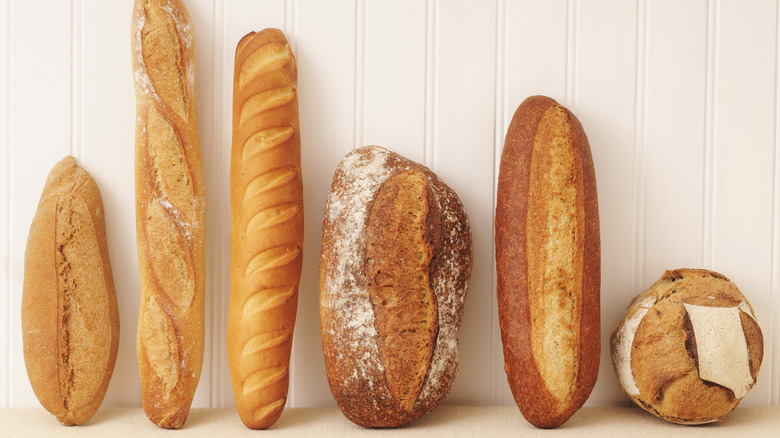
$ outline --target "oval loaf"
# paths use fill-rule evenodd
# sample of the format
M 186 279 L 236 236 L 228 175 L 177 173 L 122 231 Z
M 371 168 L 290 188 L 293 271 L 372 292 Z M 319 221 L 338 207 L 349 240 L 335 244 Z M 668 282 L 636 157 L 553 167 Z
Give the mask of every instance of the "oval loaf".
M 119 323 L 117 303 L 107 246 L 102 199 L 97 184 L 85 170 L 77 166 L 73 157 L 66 157 L 54 166 L 49 175 L 29 232 L 25 257 L 24 286 L 22 301 L 22 320 L 24 359 L 31 384 L 40 403 L 64 425 L 82 424 L 91 418 L 98 409 L 104 397 L 115 365 L 119 336 Z
M 365 427 L 395 427 L 409 423 L 435 408 L 447 395 L 458 370 L 458 339 L 462 310 L 471 270 L 471 234 L 468 221 L 458 196 L 427 168 L 380 147 L 368 146 L 355 150 L 346 156 L 335 172 L 325 212 L 320 269 L 320 311 L 322 340 L 329 384 L 337 404 L 348 419 Z
M 600 347 L 600 240 L 595 176 L 588 140 L 579 122 L 571 112 L 550 98 L 534 95 L 525 100 L 518 108 L 508 129 L 500 165 L 495 222 L 495 234 L 498 308 L 507 377 L 515 400 L 525 418 L 536 427 L 551 428 L 562 424 L 581 407 L 590 394 L 598 374 Z

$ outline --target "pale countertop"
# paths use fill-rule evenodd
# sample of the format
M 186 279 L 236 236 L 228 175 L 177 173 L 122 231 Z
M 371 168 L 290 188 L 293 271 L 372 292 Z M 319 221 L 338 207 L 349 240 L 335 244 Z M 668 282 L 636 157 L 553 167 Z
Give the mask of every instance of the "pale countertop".
M 0 408 L 0 435 L 8 437 L 29 437 L 68 436 L 85 437 L 162 436 L 229 437 L 269 435 L 291 437 L 333 436 L 341 438 L 361 436 L 488 437 L 571 436 L 580 438 L 620 436 L 664 438 L 677 436 L 692 437 L 776 437 L 780 426 L 780 407 L 739 408 L 727 415 L 724 421 L 702 426 L 684 426 L 668 423 L 654 417 L 638 408 L 617 408 L 589 407 L 581 409 L 565 424 L 554 430 L 538 430 L 524 420 L 515 406 L 441 406 L 429 414 L 403 428 L 379 430 L 362 428 L 351 423 L 334 407 L 312 408 L 287 408 L 278 422 L 271 428 L 263 432 L 253 431 L 244 427 L 234 409 L 193 409 L 184 428 L 176 433 L 161 429 L 149 422 L 140 408 L 102 408 L 86 425 L 69 427 L 61 426 L 54 417 L 41 408 Z

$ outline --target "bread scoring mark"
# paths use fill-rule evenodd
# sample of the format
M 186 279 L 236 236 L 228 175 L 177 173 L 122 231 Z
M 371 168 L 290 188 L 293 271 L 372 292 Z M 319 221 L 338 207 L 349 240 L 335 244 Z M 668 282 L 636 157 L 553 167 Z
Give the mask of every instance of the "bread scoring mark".
M 249 262 L 245 271 L 245 278 L 254 274 L 282 267 L 291 263 L 298 258 L 301 252 L 301 246 L 297 243 L 290 243 L 292 244 L 283 245 L 268 249 L 257 254 Z
M 177 219 L 178 225 L 192 227 L 196 222 L 195 199 L 192 175 L 180 140 L 173 126 L 151 105 L 148 111 L 147 121 L 148 135 L 148 152 L 151 162 L 151 167 L 156 191 L 174 207 L 176 211 L 172 218 Z
M 289 287 L 262 289 L 249 297 L 243 307 L 242 318 L 252 317 L 257 313 L 266 311 L 282 305 L 288 302 L 294 294 L 296 289 L 294 285 Z
M 147 261 L 158 285 L 162 292 L 166 295 L 179 307 L 183 309 L 189 308 L 195 295 L 195 279 L 194 264 L 190 250 L 185 238 L 173 220 L 166 211 L 162 204 L 162 200 L 154 199 L 147 204 L 145 227 L 145 239 L 147 243 L 145 247 Z
M 253 216 L 248 223 L 245 232 L 247 235 L 288 221 L 295 217 L 300 210 L 300 202 L 281 204 L 260 211 Z
M 162 384 L 163 392 L 162 397 L 168 399 L 179 378 L 178 366 L 179 356 L 174 327 L 169 315 L 161 308 L 151 295 L 141 309 L 141 318 L 140 336 L 145 353 L 146 360 L 153 371 Z
M 244 396 L 260 390 L 280 381 L 288 376 L 288 366 L 281 366 L 259 370 L 248 376 L 244 381 L 242 388 L 242 393 Z
M 95 376 L 104 376 L 110 356 L 110 331 L 95 329 L 110 326 L 108 294 L 96 233 L 89 210 L 83 199 L 72 194 L 79 183 L 77 179 L 57 197 L 55 221 L 56 262 L 58 295 L 58 323 L 59 339 L 58 374 L 61 398 L 67 415 L 58 415 L 58 419 L 65 424 L 75 424 L 72 412 L 84 406 L 94 398 L 103 381 Z
M 260 194 L 272 189 L 277 188 L 291 181 L 297 176 L 299 171 L 296 166 L 287 166 L 268 171 L 255 177 L 245 188 L 243 198 L 245 202 Z
M 260 421 L 271 414 L 280 409 L 284 407 L 286 400 L 285 396 L 271 403 L 261 406 L 253 411 L 252 416 L 256 421 Z
M 411 411 L 417 399 L 429 369 L 438 328 L 437 307 L 429 276 L 434 244 L 431 240 L 429 225 L 435 212 L 430 212 L 429 201 L 432 197 L 427 178 L 420 172 L 409 170 L 392 175 L 380 187 L 370 209 L 366 231 L 366 280 L 376 322 L 379 353 L 385 368 L 385 377 L 389 390 L 404 410 Z M 435 231 L 439 231 L 437 221 Z
M 247 83 L 264 73 L 281 68 L 294 60 L 291 50 L 288 44 L 274 43 L 267 43 L 254 50 L 245 60 L 241 65 L 239 71 L 239 89 L 243 88 Z
M 252 95 L 243 105 L 240 112 L 239 121 L 239 125 L 243 125 L 247 120 L 261 113 L 281 106 L 291 102 L 296 98 L 297 94 L 296 86 L 292 84 L 287 86 L 266 90 Z
M 282 344 L 289 340 L 291 336 L 290 330 L 286 329 L 258 334 L 247 340 L 242 348 L 242 358 L 256 353 Z
M 581 272 L 583 255 L 578 247 L 582 232 L 578 218 L 581 214 L 577 194 L 583 182 L 577 178 L 578 152 L 572 149 L 571 129 L 565 109 L 556 105 L 545 111 L 538 125 L 532 153 L 527 222 L 528 293 L 530 302 L 532 353 L 547 388 L 561 406 L 565 405 L 575 386 L 578 373 L 578 329 L 580 322 L 578 306 L 582 285 L 576 273 Z
M 242 148 L 242 160 L 244 161 L 255 156 L 257 154 L 282 144 L 294 136 L 295 131 L 292 126 L 281 126 L 259 130 L 247 139 Z
M 149 78 L 157 94 L 164 104 L 184 120 L 188 120 L 188 94 L 183 78 L 188 77 L 187 70 L 182 54 L 182 48 L 180 36 L 171 13 L 151 1 L 146 1 L 143 6 L 145 16 L 141 31 L 141 48 L 144 64 Z

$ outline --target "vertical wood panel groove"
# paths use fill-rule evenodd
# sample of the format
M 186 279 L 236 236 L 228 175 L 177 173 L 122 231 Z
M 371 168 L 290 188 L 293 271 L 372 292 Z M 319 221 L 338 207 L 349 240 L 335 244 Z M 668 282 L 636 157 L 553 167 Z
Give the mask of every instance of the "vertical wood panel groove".
M 70 127 L 71 132 L 70 143 L 70 154 L 79 159 L 83 159 L 83 154 L 81 136 L 81 129 L 83 117 L 82 110 L 82 56 L 83 50 L 82 43 L 83 39 L 82 18 L 82 0 L 72 0 L 71 3 L 71 72 L 71 83 L 70 96 L 71 100 Z
M 780 121 L 780 8 L 778 6 L 775 18 L 775 65 L 774 80 L 775 84 L 774 105 L 775 116 L 774 131 L 774 157 L 773 180 L 772 244 L 771 263 L 772 268 L 770 284 L 771 293 L 770 302 L 770 308 L 776 310 L 770 316 L 770 331 L 768 335 L 773 341 L 767 345 L 768 353 L 772 367 L 769 374 L 770 398 L 769 403 L 775 406 L 780 405 L 780 316 L 777 309 L 780 309 L 780 140 L 779 135 Z
M 424 111 L 425 115 L 424 130 L 425 141 L 423 155 L 423 164 L 431 168 L 435 162 L 435 152 L 437 148 L 436 139 L 436 131 L 435 127 L 437 111 L 437 79 L 438 70 L 437 66 L 438 48 L 438 0 L 426 0 L 426 38 L 425 61 L 425 82 L 424 86 L 425 94 L 425 106 Z
M 355 62 L 354 115 L 354 140 L 353 149 L 365 145 L 365 136 L 366 106 L 365 97 L 366 93 L 365 88 L 365 72 L 366 68 L 365 55 L 365 32 L 366 10 L 367 5 L 362 0 L 355 0 Z
M 578 34 L 579 4 L 579 0 L 567 0 L 566 5 L 566 60 L 565 58 L 566 79 L 564 97 L 567 106 L 573 106 L 576 102 L 577 65 L 578 47 Z
M 702 266 L 711 268 L 713 260 L 713 234 L 714 194 L 713 187 L 714 183 L 715 159 L 717 124 L 717 43 L 717 0 L 707 0 L 707 29 L 706 72 L 705 85 L 706 89 L 705 96 L 705 124 L 704 173 L 704 187 L 702 239 Z
M 219 117 L 226 109 L 225 105 L 224 74 L 227 65 L 232 65 L 232 59 L 228 59 L 226 27 L 227 13 L 225 0 L 215 0 L 213 8 L 213 26 L 214 30 L 213 55 L 214 104 L 215 109 L 212 144 L 217 145 L 222 144 L 225 134 L 224 117 Z M 214 298 L 211 312 L 211 320 L 214 327 L 227 327 L 227 322 L 225 318 L 227 311 L 225 298 L 229 299 L 229 284 L 226 280 L 227 273 L 219 267 L 220 254 L 229 259 L 229 253 L 225 254 L 224 246 L 219 243 L 212 243 L 212 266 L 218 267 L 211 277 L 211 291 L 224 291 L 224 299 Z M 212 354 L 210 360 L 210 367 L 212 374 L 210 378 L 211 390 L 209 400 L 209 405 L 217 407 L 224 407 L 229 404 L 224 395 L 225 389 L 223 383 L 229 371 L 224 368 L 226 358 L 219 357 L 216 352 L 222 353 L 222 348 L 217 349 L 213 348 L 223 341 L 222 330 L 212 329 Z M 215 153 L 212 187 L 219 187 L 219 166 L 223 161 L 219 157 L 226 155 Z M 222 226 L 221 215 L 217 215 L 215 222 L 215 229 L 219 230 Z M 228 289 L 223 288 L 224 284 L 228 284 Z M 232 107 L 228 107 L 227 111 L 232 111 Z M 229 102 L 233 102 L 231 94 Z M 223 165 L 222 172 L 227 169 Z M 220 297 L 215 293 L 215 297 Z
M 11 379 L 10 354 L 11 336 L 11 319 L 9 315 L 11 307 L 11 257 L 12 251 L 10 238 L 11 234 L 11 184 L 10 171 L 11 155 L 10 140 L 11 136 L 10 89 L 11 20 L 11 1 L 6 1 L 0 15 L 2 33 L 0 37 L 0 100 L 0 156 L 0 207 L 2 207 L 2 216 L 0 220 L 0 286 L 6 290 L 3 308 L 0 312 L 3 323 L 0 334 L 3 343 L 0 355 L 5 372 L 0 374 L 0 407 L 9 407 L 10 392 L 9 383 Z
M 645 276 L 644 268 L 645 264 L 646 231 L 647 167 L 647 110 L 648 50 L 649 46 L 648 42 L 649 30 L 647 0 L 637 0 L 636 23 L 635 101 L 634 140 L 634 213 L 634 240 L 632 284 L 635 290 L 642 290 Z
M 496 29 L 494 95 L 495 102 L 494 107 L 494 121 L 495 125 L 493 143 L 492 202 L 492 224 L 495 224 L 496 196 L 499 167 L 502 150 L 505 130 L 506 100 L 506 80 L 507 34 L 506 30 L 508 18 L 506 0 L 496 0 Z M 491 281 L 493 301 L 493 311 L 491 315 L 491 325 L 493 336 L 490 369 L 490 402 L 495 405 L 499 403 L 498 396 L 498 386 L 500 382 L 500 371 L 496 376 L 496 369 L 503 369 L 503 347 L 500 332 L 495 329 L 498 325 L 497 316 L 497 307 L 496 290 L 497 286 L 495 257 L 491 257 Z M 492 227 L 491 255 L 495 255 L 495 227 Z M 498 357 L 499 363 L 494 363 Z

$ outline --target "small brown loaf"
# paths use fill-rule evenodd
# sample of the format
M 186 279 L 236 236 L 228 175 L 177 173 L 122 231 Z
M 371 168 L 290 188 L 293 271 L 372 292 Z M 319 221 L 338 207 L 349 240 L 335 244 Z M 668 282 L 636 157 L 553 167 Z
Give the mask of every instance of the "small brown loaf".
M 622 389 L 640 407 L 667 421 L 683 424 L 700 424 L 720 420 L 735 407 L 755 384 L 764 355 L 764 337 L 753 308 L 736 286 L 726 277 L 718 273 L 702 269 L 676 269 L 665 272 L 659 280 L 633 300 L 611 338 L 611 350 L 614 367 Z
M 435 408 L 447 395 L 458 370 L 458 338 L 463 306 L 471 271 L 472 247 L 469 223 L 458 196 L 427 168 L 380 147 L 368 146 L 353 151 L 344 158 L 336 170 L 329 193 L 323 225 L 322 251 L 320 262 L 320 312 L 322 340 L 329 385 L 337 404 L 348 419 L 365 427 L 395 427 L 409 423 Z
M 247 35 L 238 43 L 235 62 L 233 114 L 233 141 L 231 161 L 231 282 L 227 340 L 228 361 L 236 404 L 241 419 L 246 426 L 253 429 L 264 429 L 275 423 L 282 413 L 287 397 L 291 348 L 302 262 L 303 218 L 303 198 L 295 59 L 282 32 L 276 29 L 268 29 Z
M 137 107 L 136 141 L 136 224 L 141 290 L 137 346 L 143 407 L 150 420 L 161 427 L 180 428 L 186 420 L 201 372 L 204 343 L 205 296 L 204 233 L 204 187 L 197 124 L 197 95 L 195 85 L 195 52 L 193 31 L 188 13 L 179 0 L 136 0 L 133 18 L 132 48 Z
M 77 166 L 73 157 L 67 157 L 54 166 L 49 175 L 29 232 L 26 250 L 22 304 L 22 322 L 24 357 L 28 375 L 34 391 L 41 404 L 64 425 L 82 424 L 91 418 L 102 403 L 115 365 L 119 338 L 119 323 L 117 303 L 107 245 L 102 199 L 97 184 L 86 171 Z
M 516 402 L 525 418 L 536 427 L 551 428 L 562 424 L 582 406 L 594 386 L 598 373 L 600 350 L 600 240 L 595 175 L 588 141 L 580 123 L 573 114 L 549 97 L 533 96 L 524 101 L 517 110 L 507 132 L 499 173 L 495 227 L 498 308 L 507 377 Z

